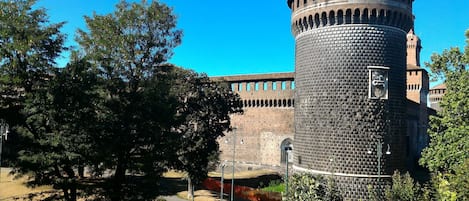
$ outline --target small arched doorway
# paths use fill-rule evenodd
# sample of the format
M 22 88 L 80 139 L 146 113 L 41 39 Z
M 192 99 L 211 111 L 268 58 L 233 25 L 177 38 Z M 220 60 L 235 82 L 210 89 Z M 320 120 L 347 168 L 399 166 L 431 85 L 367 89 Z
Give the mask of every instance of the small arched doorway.
M 281 155 L 281 164 L 285 164 L 287 160 L 287 156 L 288 158 L 288 163 L 292 163 L 293 161 L 293 144 L 291 139 L 289 138 L 283 140 L 280 147 Z

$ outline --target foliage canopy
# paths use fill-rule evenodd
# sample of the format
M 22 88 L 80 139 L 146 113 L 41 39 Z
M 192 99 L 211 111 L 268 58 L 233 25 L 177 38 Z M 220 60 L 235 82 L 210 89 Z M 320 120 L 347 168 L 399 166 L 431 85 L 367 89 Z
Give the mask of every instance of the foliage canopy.
M 430 126 L 429 133 L 431 138 L 429 146 L 423 151 L 420 163 L 428 168 L 435 175 L 433 180 L 435 191 L 434 193 L 438 199 L 449 200 L 466 200 L 469 196 L 469 186 L 467 186 L 467 172 L 463 169 L 467 168 L 467 164 L 469 159 L 469 29 L 466 33 L 466 44 L 465 51 L 461 52 L 459 48 L 453 48 L 446 50 L 441 54 L 434 54 L 431 58 L 431 62 L 426 64 L 434 73 L 434 78 L 445 78 L 446 92 L 440 104 L 442 109 L 437 116 L 430 117 Z
M 65 37 L 59 30 L 63 23 L 53 24 L 49 23 L 44 9 L 33 9 L 34 0 L 14 1 L 1 1 L 0 28 L 0 117 L 7 120 L 23 146 L 18 147 L 19 155 L 15 173 L 32 175 L 31 185 L 49 185 L 62 190 L 64 200 L 75 200 L 79 197 L 85 172 L 104 180 L 96 189 L 88 189 L 95 199 L 114 200 L 151 200 L 157 195 L 158 182 L 163 172 L 172 169 L 186 171 L 193 182 L 201 182 L 218 157 L 218 148 L 217 138 L 230 129 L 230 114 L 242 112 L 239 98 L 224 82 L 215 82 L 206 76 L 168 64 L 167 60 L 171 57 L 173 48 L 181 43 L 182 31 L 176 28 L 176 18 L 167 6 L 157 1 L 134 3 L 121 2 L 117 4 L 115 13 L 85 17 L 89 31 L 78 30 L 77 40 L 81 48 L 73 52 L 71 62 L 63 69 L 54 68 L 54 61 L 65 48 L 63 42 Z

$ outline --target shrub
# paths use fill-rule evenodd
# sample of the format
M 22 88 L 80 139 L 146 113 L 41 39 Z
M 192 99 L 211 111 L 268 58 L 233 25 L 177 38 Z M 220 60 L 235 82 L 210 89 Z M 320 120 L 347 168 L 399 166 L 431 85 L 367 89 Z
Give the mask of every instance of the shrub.
M 306 201 L 313 201 L 317 200 L 324 201 L 342 201 L 343 199 L 337 186 L 335 182 L 331 178 L 327 179 L 321 176 L 315 175 L 308 173 L 301 173 L 299 174 L 294 174 L 289 180 L 289 184 L 288 195 L 285 195 L 284 200 L 289 201 L 299 201 L 297 200 Z
M 275 180 L 271 181 L 267 187 L 261 189 L 264 191 L 271 192 L 275 192 L 280 193 L 285 192 L 285 184 L 280 180 Z
M 412 177 L 411 177 L 409 173 L 402 175 L 397 171 L 393 174 L 392 179 L 392 186 L 387 186 L 385 192 L 385 197 L 387 201 L 418 201 L 422 200 L 422 192 L 421 187 L 419 183 L 414 181 Z

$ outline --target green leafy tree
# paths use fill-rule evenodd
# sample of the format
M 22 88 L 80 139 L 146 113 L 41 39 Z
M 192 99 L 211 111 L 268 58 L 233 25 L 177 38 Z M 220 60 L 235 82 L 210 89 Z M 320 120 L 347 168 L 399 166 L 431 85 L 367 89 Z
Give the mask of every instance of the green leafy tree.
M 18 111 L 22 109 L 24 103 L 25 93 L 31 92 L 34 87 L 41 87 L 51 67 L 55 64 L 54 60 L 58 57 L 61 52 L 66 49 L 63 45 L 65 37 L 59 30 L 63 25 L 63 23 L 54 24 L 49 22 L 48 17 L 44 9 L 32 9 L 36 0 L 23 0 L 13 1 L 1 0 L 0 3 L 0 117 L 4 119 L 11 125 L 20 124 L 24 119 Z
M 226 85 L 213 82 L 206 76 L 166 64 L 167 60 L 172 54 L 172 49 L 180 43 L 182 32 L 176 28 L 176 19 L 169 7 L 156 1 L 150 2 L 130 3 L 121 0 L 114 13 L 89 17 L 85 17 L 89 32 L 80 30 L 77 40 L 81 47 L 81 55 L 95 65 L 102 87 L 100 93 L 102 100 L 97 122 L 100 126 L 98 134 L 94 136 L 92 152 L 97 154 L 91 166 L 93 171 L 99 174 L 106 170 L 112 170 L 112 176 L 103 194 L 111 200 L 149 200 L 156 196 L 158 181 L 162 173 L 170 168 L 187 171 L 190 178 L 198 184 L 206 175 L 212 160 L 217 158 L 218 146 L 216 139 L 229 129 L 230 122 L 229 114 L 240 111 L 239 97 L 233 94 Z M 135 179 L 137 175 L 142 175 L 136 183 Z
M 445 79 L 446 88 L 446 93 L 440 103 L 442 110 L 438 115 L 430 117 L 430 127 L 429 132 L 431 140 L 429 146 L 423 151 L 420 163 L 425 166 L 438 177 L 433 179 L 436 184 L 431 186 L 436 187 L 435 192 L 440 197 L 445 197 L 453 199 L 456 197 L 467 196 L 467 188 L 460 188 L 464 185 L 464 179 L 459 180 L 458 178 L 465 178 L 461 169 L 469 158 L 469 30 L 466 32 L 467 44 L 463 53 L 459 48 L 453 48 L 446 50 L 441 54 L 434 54 L 431 58 L 431 62 L 425 64 L 431 68 L 435 78 Z
M 13 135 L 17 141 L 13 142 L 18 153 L 17 160 L 14 164 L 14 172 L 23 175 L 27 175 L 31 177 L 29 185 L 51 185 L 57 189 L 62 189 L 64 200 L 76 200 L 77 194 L 77 176 L 74 169 L 82 164 L 88 138 L 82 134 L 89 133 L 84 125 L 91 125 L 94 111 L 89 92 L 95 81 L 87 71 L 89 65 L 84 62 L 77 62 L 69 65 L 64 69 L 54 69 L 55 60 L 65 48 L 63 44 L 65 37 L 59 30 L 64 23 L 53 24 L 49 22 L 44 9 L 33 9 L 34 0 L 20 0 L 18 1 L 0 1 L 0 94 L 0 114 L 11 126 Z
M 387 186 L 385 192 L 385 197 L 387 201 L 418 201 L 423 200 L 421 187 L 418 183 L 413 180 L 409 173 L 402 175 L 397 171 L 393 174 L 392 179 L 392 186 Z
M 456 167 L 453 174 L 448 175 L 448 179 L 450 183 L 450 188 L 457 193 L 456 196 L 458 201 L 468 201 L 469 199 L 469 159 L 466 159 L 464 162 Z
M 469 52 L 460 52 L 458 48 L 451 48 L 450 51 L 446 50 L 440 55 L 436 54 L 432 56 L 432 62 L 426 65 L 430 66 L 435 75 L 444 77 L 447 88 L 446 92 L 440 104 L 443 110 L 437 115 L 431 118 L 429 133 L 431 137 L 431 141 L 429 147 L 425 149 L 422 155 L 421 163 L 427 167 L 432 171 L 451 172 L 457 164 L 462 164 L 469 156 L 469 73 L 468 69 L 469 65 Z M 469 39 L 469 31 L 465 34 Z
M 172 49 L 180 43 L 182 32 L 176 29 L 176 18 L 172 13 L 171 9 L 157 1 L 136 3 L 128 3 L 122 0 L 116 7 L 115 13 L 85 17 L 89 32 L 79 30 L 77 40 L 82 49 L 83 56 L 94 64 L 98 71 L 98 75 L 103 85 L 102 92 L 103 106 L 99 121 L 101 131 L 97 136 L 96 153 L 100 153 L 96 160 L 103 162 L 95 164 L 94 168 L 97 172 L 107 169 L 114 170 L 113 179 L 106 191 L 111 200 L 119 200 L 132 199 L 141 195 L 131 195 L 127 193 L 137 193 L 142 191 L 127 184 L 126 173 L 145 173 L 145 179 L 156 181 L 145 185 L 147 189 L 154 187 L 158 178 L 167 167 L 163 149 L 171 146 L 164 138 L 164 134 L 169 132 L 172 122 L 173 110 L 172 99 L 167 96 L 169 89 L 164 81 L 156 77 L 164 78 L 165 71 L 164 64 L 172 54 Z
M 212 81 L 205 74 L 200 75 L 192 71 L 179 68 L 175 68 L 172 72 L 174 79 L 172 90 L 173 97 L 177 97 L 178 104 L 176 120 L 178 122 L 173 129 L 177 142 L 172 148 L 175 148 L 171 157 L 178 160 L 171 160 L 172 168 L 184 171 L 188 174 L 189 190 L 192 184 L 200 184 L 207 176 L 208 171 L 215 168 L 219 154 L 219 146 L 217 140 L 219 137 L 224 135 L 224 131 L 230 130 L 230 114 L 240 113 L 242 111 L 239 97 L 234 94 L 226 82 L 220 81 Z
M 89 72 L 90 65 L 82 60 L 69 65 L 64 69 L 52 69 L 45 85 L 41 88 L 37 88 L 26 94 L 24 108 L 21 112 L 25 117 L 25 123 L 15 126 L 15 130 L 22 138 L 25 145 L 19 152 L 18 164 L 14 172 L 25 175 L 29 175 L 32 179 L 28 184 L 33 185 L 51 185 L 55 188 L 62 190 L 64 200 L 73 201 L 77 199 L 78 179 L 84 175 L 77 174 L 76 170 L 84 166 L 84 163 L 89 156 L 88 151 L 92 143 L 89 136 L 92 132 L 95 118 L 96 84 L 96 77 L 93 72 Z

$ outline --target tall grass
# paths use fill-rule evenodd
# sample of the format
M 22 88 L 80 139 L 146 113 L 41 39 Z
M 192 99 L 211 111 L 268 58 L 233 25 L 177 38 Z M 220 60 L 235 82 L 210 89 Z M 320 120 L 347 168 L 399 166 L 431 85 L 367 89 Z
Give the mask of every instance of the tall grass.
M 269 183 L 269 186 L 265 187 L 261 189 L 262 191 L 271 192 L 283 193 L 285 190 L 285 183 L 283 181 L 279 180 L 274 180 Z

